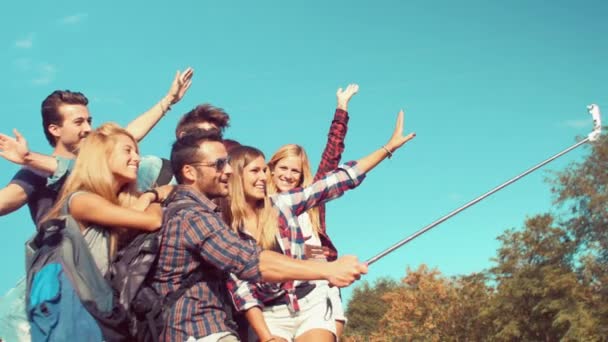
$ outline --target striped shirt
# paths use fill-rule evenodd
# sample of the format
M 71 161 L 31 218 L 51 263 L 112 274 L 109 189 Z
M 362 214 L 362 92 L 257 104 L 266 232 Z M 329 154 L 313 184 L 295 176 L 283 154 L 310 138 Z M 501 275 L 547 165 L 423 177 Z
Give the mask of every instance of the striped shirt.
M 186 291 L 167 313 L 167 318 L 161 341 L 185 341 L 191 336 L 199 338 L 220 332 L 235 331 L 226 321 L 225 303 L 230 304 L 226 291 L 226 280 L 231 272 L 239 277 L 254 282 L 262 281 L 258 265 L 260 249 L 254 244 L 248 243 L 242 239 L 224 223 L 219 213 L 219 208 L 205 196 L 185 186 L 178 186 L 168 206 L 189 203 L 193 205 L 178 211 L 175 216 L 168 219 L 162 229 L 162 240 L 158 263 L 152 284 L 160 294 L 164 295 L 177 290 L 185 279 L 193 272 L 203 272 L 212 278 L 196 284 Z
M 320 204 L 339 197 L 346 191 L 359 185 L 365 177 L 358 169 L 355 162 L 350 162 L 328 173 L 324 177 L 307 187 L 294 189 L 287 192 L 275 194 L 270 197 L 273 205 L 278 211 L 278 220 L 279 230 L 277 238 L 279 246 L 285 255 L 298 259 L 305 259 L 304 246 L 304 238 L 297 217 L 307 210 Z M 240 311 L 245 311 L 255 306 L 264 307 L 264 303 L 281 296 L 286 296 L 291 312 L 299 312 L 299 305 L 295 293 L 294 281 L 290 281 L 280 284 L 261 282 L 254 282 L 245 280 L 237 274 L 233 274 L 228 281 L 228 288 L 235 306 Z

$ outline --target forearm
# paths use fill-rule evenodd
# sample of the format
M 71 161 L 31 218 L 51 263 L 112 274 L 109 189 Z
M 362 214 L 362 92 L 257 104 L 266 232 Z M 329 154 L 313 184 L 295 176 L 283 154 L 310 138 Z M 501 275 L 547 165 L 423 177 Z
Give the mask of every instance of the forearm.
M 33 169 L 52 174 L 56 171 L 57 167 L 57 161 L 55 157 L 41 154 L 34 152 L 28 152 L 24 158 L 24 162 L 23 165 L 27 166 Z
M 294 259 L 276 252 L 266 250 L 260 253 L 259 264 L 259 268 L 263 281 L 270 282 L 283 282 L 293 280 L 322 280 L 328 278 L 327 263 L 318 261 Z
M 271 339 L 272 335 L 266 323 L 261 308 L 257 307 L 253 307 L 245 312 L 245 316 L 253 329 L 257 336 L 260 341 L 266 341 Z
M 335 112 L 328 134 L 326 144 L 322 154 L 321 159 L 314 178 L 315 181 L 323 177 L 324 174 L 337 168 L 340 162 L 342 154 L 344 150 L 344 141 L 347 131 L 347 126 L 349 118 L 347 112 L 338 108 Z
M 161 99 L 158 103 L 154 104 L 149 110 L 140 115 L 135 119 L 127 125 L 126 130 L 138 141 L 142 140 L 158 122 L 167 112 L 169 109 L 170 111 L 171 100 L 168 95 Z
M 357 166 L 360 172 L 365 174 L 370 171 L 386 158 L 390 156 L 388 151 L 392 151 L 389 146 L 381 147 L 375 151 L 368 155 L 362 158 L 357 161 Z

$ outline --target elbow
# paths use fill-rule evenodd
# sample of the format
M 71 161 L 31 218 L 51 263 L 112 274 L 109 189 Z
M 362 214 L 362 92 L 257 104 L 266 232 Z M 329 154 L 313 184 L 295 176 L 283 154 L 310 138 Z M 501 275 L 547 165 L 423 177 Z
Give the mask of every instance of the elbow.
M 154 215 L 149 215 L 149 219 L 150 218 L 145 226 L 141 227 L 143 230 L 151 232 L 156 231 L 160 229 L 162 225 L 162 214 L 152 214 Z
M 3 216 L 8 214 L 14 211 L 20 207 L 21 206 L 16 206 L 12 205 L 6 201 L 2 200 L 0 200 L 0 216 Z
M 151 227 L 150 231 L 155 231 L 161 228 L 162 224 L 162 215 L 159 215 L 154 217 Z

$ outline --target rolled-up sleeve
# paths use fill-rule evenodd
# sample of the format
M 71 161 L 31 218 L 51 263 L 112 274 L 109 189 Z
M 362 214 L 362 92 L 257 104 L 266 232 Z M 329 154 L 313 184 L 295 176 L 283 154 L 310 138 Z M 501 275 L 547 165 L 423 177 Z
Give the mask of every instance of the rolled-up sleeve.
M 200 255 L 207 262 L 223 272 L 235 274 L 238 278 L 254 282 L 261 282 L 261 274 L 259 268 L 259 255 L 261 251 L 260 247 L 241 238 L 224 223 L 218 215 L 210 213 L 199 213 L 193 215 L 189 215 L 185 218 L 188 222 L 184 238 L 186 239 L 186 246 Z
M 360 171 L 356 162 L 352 161 L 338 167 L 336 170 L 326 173 L 322 178 L 308 186 L 303 188 L 297 188 L 287 192 L 273 195 L 271 199 L 276 206 L 281 210 L 286 210 L 292 212 L 296 217 L 307 210 L 320 204 L 339 197 L 346 191 L 354 188 L 361 184 L 365 178 L 365 174 Z
M 234 307 L 239 311 L 245 311 L 257 306 L 258 307 L 263 308 L 263 302 L 256 296 L 256 292 L 255 285 L 247 281 L 242 280 L 233 274 L 230 274 L 230 277 L 227 281 L 227 287 L 232 299 Z

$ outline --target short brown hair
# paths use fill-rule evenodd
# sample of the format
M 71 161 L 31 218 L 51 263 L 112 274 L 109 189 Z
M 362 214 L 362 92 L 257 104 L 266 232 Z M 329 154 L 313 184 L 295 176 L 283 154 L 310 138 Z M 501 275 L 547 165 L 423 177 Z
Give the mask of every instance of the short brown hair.
M 224 129 L 229 126 L 229 116 L 223 109 L 207 104 L 203 104 L 197 106 L 189 112 L 183 115 L 177 125 L 175 133 L 177 138 L 179 139 L 180 133 L 183 132 L 186 134 L 196 128 L 200 123 L 209 123 L 217 127 L 222 134 Z
M 42 103 L 41 108 L 44 132 L 47 139 L 51 146 L 55 147 L 56 145 L 55 137 L 49 132 L 48 127 L 52 124 L 60 126 L 63 124 L 64 118 L 59 112 L 59 106 L 66 104 L 88 106 L 88 100 L 86 96 L 79 92 L 74 92 L 67 90 L 56 90 L 48 96 L 45 99 Z

